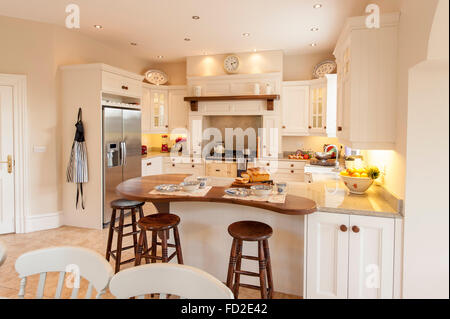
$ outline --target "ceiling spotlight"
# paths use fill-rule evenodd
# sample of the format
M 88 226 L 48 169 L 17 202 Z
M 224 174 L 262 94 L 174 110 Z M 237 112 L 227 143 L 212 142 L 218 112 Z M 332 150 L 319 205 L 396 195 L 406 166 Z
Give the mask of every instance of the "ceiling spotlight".
M 199 20 L 201 18 L 199 16 L 195 15 L 191 17 L 193 18 L 191 19 L 195 20 Z
M 243 33 L 242 36 L 245 37 L 249 37 L 250 35 L 250 33 Z
M 316 47 L 317 45 L 317 43 L 311 43 L 310 46 L 312 47 Z
M 94 28 L 98 29 L 102 29 L 103 27 L 100 25 L 94 25 Z
M 322 4 L 316 4 L 312 7 L 315 9 L 317 9 L 322 8 Z
M 319 28 L 318 27 L 314 27 L 310 29 L 310 31 L 315 32 L 319 31 Z
M 158 59 L 162 59 L 164 57 L 162 55 L 158 55 L 157 57 Z
M 183 40 L 188 42 L 192 40 L 189 38 L 183 38 L 185 39 Z

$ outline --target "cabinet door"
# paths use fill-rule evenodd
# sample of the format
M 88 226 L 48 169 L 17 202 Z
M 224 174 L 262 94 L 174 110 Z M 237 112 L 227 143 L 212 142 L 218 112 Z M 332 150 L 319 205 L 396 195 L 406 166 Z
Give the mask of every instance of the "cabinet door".
M 151 90 L 151 131 L 154 133 L 168 133 L 168 96 L 167 91 L 163 90 Z
M 143 133 L 147 133 L 151 132 L 151 93 L 150 89 L 147 88 L 143 88 L 143 92 L 141 110 L 141 123 L 142 131 Z
M 190 148 L 192 156 L 197 157 L 201 157 L 202 153 L 203 139 L 203 117 L 201 116 L 191 116 L 189 120 L 190 122 Z
M 322 135 L 326 134 L 326 99 L 327 95 L 325 83 L 324 85 L 312 86 L 310 90 L 310 101 L 309 124 L 308 128 L 311 135 Z
M 279 116 L 264 116 L 263 119 L 262 145 L 262 153 L 263 157 L 269 157 L 277 158 L 280 148 L 279 122 Z
M 343 299 L 347 298 L 348 273 L 348 236 L 349 216 L 344 214 L 338 214 L 322 213 L 318 212 L 307 216 L 307 233 L 306 256 L 306 298 L 311 299 Z
M 308 129 L 309 87 L 307 86 L 283 86 L 282 103 L 282 112 L 283 116 L 282 121 L 282 134 L 288 136 L 304 136 L 309 134 Z
M 186 96 L 186 89 L 178 89 L 176 90 L 169 90 L 169 127 L 170 131 L 177 129 L 188 129 L 189 121 L 189 103 L 184 101 L 184 97 Z
M 350 234 L 349 247 L 349 298 L 391 299 L 393 297 L 394 237 L 394 220 L 386 218 L 359 216 L 351 216 L 349 234 Z

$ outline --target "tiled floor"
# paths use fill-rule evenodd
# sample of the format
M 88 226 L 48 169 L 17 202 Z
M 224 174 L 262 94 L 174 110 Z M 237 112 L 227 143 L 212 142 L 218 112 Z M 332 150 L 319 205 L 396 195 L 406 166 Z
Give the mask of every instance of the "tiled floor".
M 75 246 L 80 246 L 92 249 L 104 255 L 106 247 L 107 235 L 107 230 L 95 230 L 65 226 L 55 229 L 25 234 L 18 234 L 0 235 L 0 240 L 7 246 L 8 252 L 8 256 L 5 263 L 0 268 L 0 297 L 13 298 L 17 297 L 19 286 L 19 279 L 14 267 L 16 259 L 22 254 L 29 251 L 54 246 L 62 246 L 66 245 Z M 48 274 L 44 294 L 44 298 L 53 298 L 58 278 L 58 274 Z M 37 275 L 29 278 L 27 283 L 26 298 L 33 298 L 36 290 L 39 276 Z M 247 298 L 245 299 L 259 298 L 259 292 L 251 289 L 241 288 L 239 298 Z M 274 298 L 282 298 L 293 299 L 299 297 L 278 293 L 274 293 Z M 87 287 L 87 283 L 82 281 L 79 296 L 83 297 Z M 128 245 L 132 243 L 132 237 L 124 238 L 124 246 Z M 125 259 L 131 258 L 133 253 L 129 250 L 123 254 Z M 63 293 L 62 297 L 66 298 L 70 297 L 70 292 L 67 288 Z M 103 298 L 115 298 L 108 291 Z M 131 264 L 122 266 L 122 270 L 133 265 Z

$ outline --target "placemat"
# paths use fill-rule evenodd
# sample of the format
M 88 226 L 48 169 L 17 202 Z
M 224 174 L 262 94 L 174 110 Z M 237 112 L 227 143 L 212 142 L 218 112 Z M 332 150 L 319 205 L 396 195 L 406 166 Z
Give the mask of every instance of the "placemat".
M 152 190 L 149 194 L 154 195 L 175 196 L 181 196 L 200 197 L 204 197 L 212 188 L 212 186 L 208 186 L 203 189 L 199 189 L 193 192 L 178 191 L 176 192 L 169 193 L 157 191 L 156 189 Z
M 273 194 L 266 197 L 261 197 L 253 195 L 252 195 L 245 197 L 233 196 L 226 194 L 222 198 L 234 199 L 250 201 L 257 201 L 262 202 L 277 203 L 284 204 L 286 200 L 286 194 L 282 194 L 274 193 Z

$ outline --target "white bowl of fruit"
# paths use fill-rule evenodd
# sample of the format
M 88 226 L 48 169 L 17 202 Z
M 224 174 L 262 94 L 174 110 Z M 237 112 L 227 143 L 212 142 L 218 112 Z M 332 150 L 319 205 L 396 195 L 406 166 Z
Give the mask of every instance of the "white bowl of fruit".
M 341 178 L 346 186 L 352 194 L 364 194 L 370 187 L 373 183 L 375 179 L 379 178 L 380 172 L 377 167 L 372 166 L 372 167 L 356 169 L 346 169 L 340 173 Z

